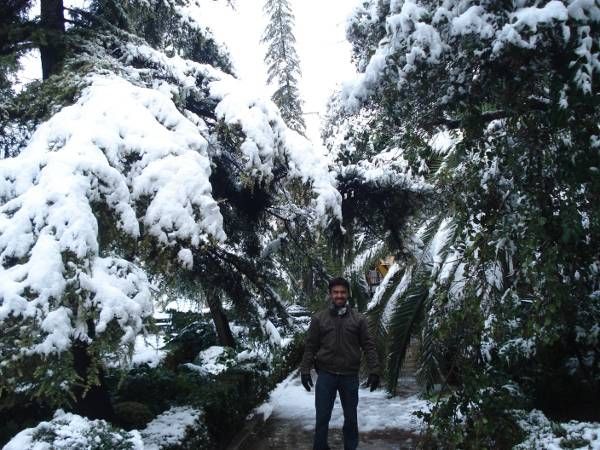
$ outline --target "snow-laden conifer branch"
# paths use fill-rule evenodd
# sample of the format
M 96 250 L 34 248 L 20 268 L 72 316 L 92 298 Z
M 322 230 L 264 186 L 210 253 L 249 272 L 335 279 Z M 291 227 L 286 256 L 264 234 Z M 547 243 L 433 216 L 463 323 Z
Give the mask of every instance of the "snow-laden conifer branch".
M 212 164 L 223 151 L 239 163 L 238 183 L 269 187 L 276 177 L 285 182 L 298 177 L 313 187 L 313 204 L 305 211 L 318 224 L 341 216 L 340 196 L 326 165 L 312 150 L 307 142 L 286 127 L 274 103 L 251 94 L 240 81 L 208 64 L 199 64 L 176 55 L 171 57 L 132 38 L 121 42 L 108 35 L 81 44 L 81 62 L 102 62 L 100 66 L 77 81 L 82 88 L 74 104 L 63 108 L 38 127 L 28 145 L 15 157 L 0 160 L 0 326 L 11 331 L 0 348 L 3 363 L 0 370 L 11 370 L 20 359 L 36 355 L 55 355 L 69 350 L 74 340 L 89 343 L 103 339 L 130 347 L 153 310 L 144 256 L 137 252 L 138 244 L 150 242 L 174 256 L 185 269 L 194 268 L 194 256 L 206 246 L 218 246 L 227 241 L 221 210 L 211 187 Z M 201 103 L 212 112 L 211 124 L 186 108 L 188 98 Z M 239 145 L 228 147 L 218 140 L 224 131 L 240 137 Z M 260 316 L 266 333 L 274 336 L 265 313 Z M 275 173 L 286 173 L 285 180 Z
M 371 1 L 356 9 L 348 24 L 348 35 L 360 37 L 373 30 L 378 20 L 385 18 L 385 31 L 379 44 L 371 42 L 363 48 L 357 48 L 356 57 L 364 71 L 356 82 L 347 86 L 344 92 L 348 108 L 355 110 L 358 104 L 377 92 L 382 79 L 389 77 L 401 85 L 422 65 L 437 66 L 452 65 L 452 61 L 467 55 L 469 42 L 476 43 L 478 57 L 484 62 L 502 61 L 504 57 L 515 49 L 521 49 L 527 52 L 542 51 L 548 44 L 547 34 L 556 32 L 557 38 L 552 45 L 562 46 L 567 58 L 563 63 L 570 69 L 572 85 L 586 94 L 592 91 L 594 74 L 600 73 L 600 38 L 591 31 L 600 20 L 600 8 L 596 2 L 588 0 L 550 1 L 541 5 L 537 2 L 514 3 L 509 9 L 497 8 L 497 2 L 487 1 L 472 6 L 470 2 L 454 1 L 445 2 L 441 5 L 435 2 L 409 0 L 405 1 L 379 2 Z M 448 99 L 459 93 L 462 85 L 467 89 L 470 79 L 456 76 L 454 88 L 457 94 L 448 91 Z

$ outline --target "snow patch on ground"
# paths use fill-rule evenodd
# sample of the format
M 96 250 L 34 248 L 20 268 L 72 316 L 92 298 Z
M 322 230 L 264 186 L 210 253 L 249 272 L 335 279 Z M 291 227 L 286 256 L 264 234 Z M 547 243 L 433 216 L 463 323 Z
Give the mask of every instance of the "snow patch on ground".
M 388 398 L 386 391 L 378 390 L 374 392 L 361 388 L 359 392 L 358 418 L 359 428 L 362 432 L 390 429 L 400 429 L 410 431 L 418 431 L 422 425 L 422 421 L 411 414 L 416 411 L 429 409 L 429 402 L 420 398 L 416 395 Z M 254 410 L 251 416 L 262 414 L 265 421 L 270 417 L 294 421 L 297 425 L 306 429 L 313 429 L 315 420 L 314 393 L 314 388 L 308 393 L 301 384 L 300 378 L 294 373 L 279 384 L 271 393 L 268 401 Z M 339 399 L 336 398 L 330 424 L 330 429 L 341 429 L 343 425 L 343 413 Z M 316 381 L 316 375 L 313 371 L 313 380 Z

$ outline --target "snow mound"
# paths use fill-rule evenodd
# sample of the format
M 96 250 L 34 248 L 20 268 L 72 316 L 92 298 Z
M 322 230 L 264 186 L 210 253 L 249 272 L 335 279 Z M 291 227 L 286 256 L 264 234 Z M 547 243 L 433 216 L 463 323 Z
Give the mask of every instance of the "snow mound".
M 593 423 L 573 421 L 558 424 L 550 422 L 540 410 L 532 410 L 525 418 L 520 421 L 520 425 L 527 434 L 526 440 L 514 448 L 517 450 L 528 450 L 532 449 L 541 450 L 560 450 L 565 448 L 587 450 L 600 450 L 600 423 Z
M 143 441 L 145 450 L 157 450 L 178 445 L 192 432 L 197 432 L 196 428 L 200 427 L 201 420 L 203 416 L 203 412 L 197 409 L 190 407 L 173 407 L 153 419 L 140 433 Z
M 127 431 L 116 429 L 103 420 L 91 420 L 75 414 L 68 413 L 58 410 L 50 422 L 42 422 L 35 427 L 26 429 L 17 434 L 4 446 L 3 450 L 80 450 L 96 448 L 110 448 L 116 450 L 141 450 L 145 448 L 139 432 L 135 430 Z
M 132 359 L 132 364 L 135 366 L 143 364 L 147 364 L 153 368 L 157 367 L 163 360 L 166 357 L 167 351 L 163 350 L 165 338 L 163 335 L 155 335 L 143 336 L 139 335 L 136 337 Z
M 234 363 L 229 357 L 230 356 L 225 347 L 219 346 L 211 346 L 205 350 L 201 351 L 196 359 L 196 364 L 188 363 L 184 365 L 191 370 L 198 372 L 204 375 L 217 375 L 220 373 L 225 371 L 229 367 L 228 363 Z

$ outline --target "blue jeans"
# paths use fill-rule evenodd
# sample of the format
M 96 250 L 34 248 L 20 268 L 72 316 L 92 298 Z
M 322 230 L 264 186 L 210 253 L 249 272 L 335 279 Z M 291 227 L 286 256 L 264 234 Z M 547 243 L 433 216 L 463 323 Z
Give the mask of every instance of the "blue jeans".
M 329 424 L 330 419 L 337 392 L 340 394 L 340 399 L 344 414 L 343 437 L 345 450 L 355 450 L 358 445 L 358 429 L 357 416 L 358 394 L 359 382 L 358 375 L 338 375 L 321 370 L 319 370 L 315 388 L 316 423 L 313 450 L 325 450 L 329 449 L 327 441 Z

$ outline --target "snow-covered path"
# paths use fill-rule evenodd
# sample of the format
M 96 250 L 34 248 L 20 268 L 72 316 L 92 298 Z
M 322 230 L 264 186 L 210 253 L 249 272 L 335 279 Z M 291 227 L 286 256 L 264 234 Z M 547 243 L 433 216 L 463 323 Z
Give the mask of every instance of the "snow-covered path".
M 241 448 L 245 450 L 289 449 L 298 450 L 311 449 L 314 424 L 314 389 L 309 393 L 304 390 L 298 376 L 294 374 L 279 384 L 271 394 L 269 401 L 258 408 L 255 412 L 264 414 L 268 419 L 264 427 Z M 361 388 L 359 394 L 359 411 L 360 449 L 406 449 L 415 448 L 415 439 L 422 424 L 411 412 L 427 408 L 428 403 L 420 398 L 413 392 L 389 399 L 383 389 L 372 392 Z M 343 415 L 339 399 L 336 399 L 331 421 L 329 442 L 332 450 L 343 448 L 342 435 Z M 313 372 L 313 379 L 316 380 L 316 376 Z

